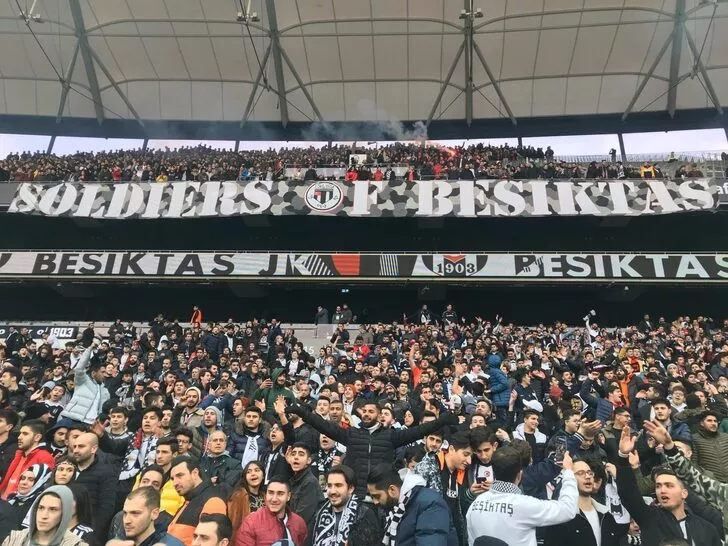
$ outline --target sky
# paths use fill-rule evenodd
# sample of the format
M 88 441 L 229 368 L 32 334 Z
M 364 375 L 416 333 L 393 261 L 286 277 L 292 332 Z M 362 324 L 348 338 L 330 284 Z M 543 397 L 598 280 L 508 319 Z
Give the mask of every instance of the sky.
M 725 132 L 721 129 L 624 134 L 626 154 L 666 154 L 670 152 L 717 152 L 728 151 L 728 143 Z M 550 145 L 557 156 L 569 156 L 606 155 L 611 148 L 619 150 L 618 137 L 614 135 L 585 135 L 523 138 L 523 144 L 545 148 Z M 142 140 L 57 137 L 52 153 L 59 155 L 74 153 L 78 151 L 97 151 L 140 148 L 143 144 Z M 5 158 L 8 154 L 26 151 L 34 152 L 47 149 L 50 137 L 45 136 L 0 134 L 0 158 Z M 234 149 L 235 141 L 206 141 L 150 140 L 149 147 L 162 148 L 166 146 L 172 148 L 202 143 L 217 148 Z M 280 142 L 257 141 L 253 142 L 241 142 L 240 149 L 265 149 L 289 146 L 323 146 L 326 142 Z M 445 140 L 439 141 L 442 145 L 449 146 L 476 143 L 499 145 L 505 143 L 516 145 L 517 139 L 482 139 L 469 141 L 455 140 Z

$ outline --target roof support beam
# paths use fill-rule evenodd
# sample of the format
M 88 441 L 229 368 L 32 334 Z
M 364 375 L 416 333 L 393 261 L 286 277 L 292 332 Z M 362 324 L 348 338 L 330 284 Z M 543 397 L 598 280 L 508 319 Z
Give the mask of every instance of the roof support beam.
M 685 15 L 685 0 L 676 0 L 675 19 L 674 25 L 670 65 L 670 78 L 668 90 L 667 109 L 669 113 L 670 117 L 674 117 L 675 113 L 679 80 L 679 73 L 683 40 Z
M 262 59 L 258 73 L 254 82 L 253 87 L 246 106 L 243 117 L 240 124 L 241 128 L 246 124 L 254 107 L 255 96 L 260 85 L 261 79 L 263 79 L 271 52 L 273 43 L 271 42 L 266 50 Z M 266 88 L 268 87 L 266 79 Z
M 425 125 L 429 125 L 432 121 L 439 105 L 440 104 L 445 92 L 450 84 L 453 75 L 465 48 L 465 41 L 463 41 L 460 46 L 457 52 L 445 79 L 436 98 Z
M 120 86 L 114 79 L 109 71 L 94 50 L 90 50 L 91 55 L 98 65 L 101 70 L 109 81 L 128 109 L 139 125 L 144 129 L 146 129 L 144 123 L 136 110 L 124 93 Z
M 638 87 L 622 117 L 622 121 L 625 121 L 631 112 L 651 78 L 660 62 L 674 38 L 674 33 L 671 33 L 668 37 L 660 51 L 658 53 L 655 59 Z
M 68 94 L 71 88 L 70 82 L 74 72 L 80 48 L 78 41 L 75 47 L 62 83 L 62 90 L 56 119 L 56 123 L 60 123 L 64 112 Z
M 474 10 L 474 4 L 473 0 L 464 0 L 464 9 L 466 13 L 463 30 L 464 34 L 465 51 L 465 113 L 466 123 L 469 128 L 472 125 L 473 117 L 473 64 L 474 42 L 473 26 Z
M 282 57 L 285 61 L 303 93 L 310 105 L 314 113 L 318 120 L 323 122 L 324 119 L 321 113 L 307 87 L 302 80 L 290 58 L 284 49 L 280 48 L 280 52 Z
M 274 0 L 266 0 L 266 5 L 269 22 L 272 52 L 273 56 L 276 79 L 277 91 L 279 98 L 279 104 L 281 119 L 281 123 L 284 128 L 288 125 L 289 120 L 288 109 L 288 103 L 286 97 L 286 90 L 283 72 L 282 55 L 282 49 L 280 43 L 280 36 L 275 5 Z
M 509 117 L 513 125 L 517 126 L 518 122 L 511 109 L 502 90 L 486 60 L 477 42 L 473 41 L 475 53 L 476 53 L 493 87 Z
M 88 38 L 82 11 L 79 0 L 69 0 L 70 8 L 75 27 L 75 31 L 83 60 L 86 70 L 87 77 L 94 105 L 97 120 L 100 124 L 104 118 L 104 110 L 94 64 L 92 58 L 92 50 L 89 45 Z
M 684 27 L 685 36 L 694 58 L 694 67 L 693 71 L 699 71 L 703 79 L 703 83 L 710 98 L 718 113 L 722 115 L 723 113 L 723 109 L 710 79 L 701 58 L 701 51 L 698 50 L 691 34 L 688 28 Z

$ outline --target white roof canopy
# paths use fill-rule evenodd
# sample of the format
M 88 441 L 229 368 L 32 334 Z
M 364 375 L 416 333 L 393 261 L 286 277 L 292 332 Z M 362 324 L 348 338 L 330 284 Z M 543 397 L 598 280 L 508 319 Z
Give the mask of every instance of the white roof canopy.
M 474 0 L 474 8 L 482 8 L 482 17 L 459 16 L 469 1 L 349 0 L 252 0 L 250 9 L 260 20 L 247 25 L 236 20 L 241 8 L 239 0 L 41 0 L 10 0 L 0 4 L 0 114 L 109 119 L 288 122 L 316 120 L 333 121 L 413 120 L 518 118 L 714 108 L 728 105 L 728 4 L 686 0 Z

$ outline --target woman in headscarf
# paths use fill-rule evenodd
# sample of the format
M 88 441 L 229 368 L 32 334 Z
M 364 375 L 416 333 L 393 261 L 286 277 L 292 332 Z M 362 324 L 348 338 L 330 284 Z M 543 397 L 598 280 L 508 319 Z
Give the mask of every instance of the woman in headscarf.
M 22 473 L 19 478 L 17 492 L 10 494 L 7 500 L 16 510 L 18 521 L 22 521 L 30 509 L 33 503 L 43 490 L 51 475 L 51 469 L 46 465 L 40 464 L 36 464 L 31 466 Z
M 13 532 L 3 541 L 2 546 L 28 546 L 42 544 L 46 546 L 88 546 L 86 542 L 71 533 L 68 529 L 68 524 L 72 516 L 73 502 L 73 494 L 67 486 L 52 486 L 38 496 L 29 511 L 29 528 Z
M 49 483 L 50 486 L 55 485 L 67 485 L 75 480 L 79 473 L 77 465 L 72 461 L 66 457 L 62 457 L 57 460 L 56 465 L 51 475 Z
M 250 513 L 254 512 L 263 506 L 264 502 L 264 477 L 265 477 L 263 465 L 257 461 L 251 461 L 245 466 L 240 480 L 236 488 L 232 494 L 227 504 L 228 515 L 233 525 L 233 529 L 236 530 L 241 526 L 243 521 Z

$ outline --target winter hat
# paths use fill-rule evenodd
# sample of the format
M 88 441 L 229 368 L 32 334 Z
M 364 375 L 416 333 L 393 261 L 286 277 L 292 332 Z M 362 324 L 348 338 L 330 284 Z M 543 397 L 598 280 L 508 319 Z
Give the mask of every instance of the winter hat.
M 216 425 L 217 428 L 221 428 L 223 424 L 223 415 L 220 409 L 216 407 L 212 406 L 208 406 L 204 411 L 206 412 L 209 411 L 213 411 L 216 415 L 217 418 Z
M 200 389 L 196 387 L 192 386 L 190 387 L 189 387 L 185 390 L 185 394 L 186 394 L 191 391 L 196 391 L 200 400 L 202 399 L 202 394 Z

